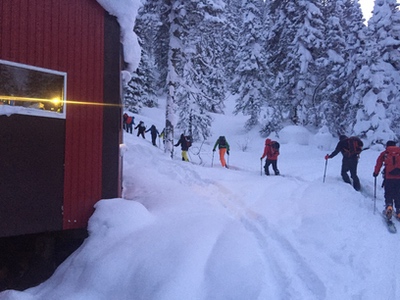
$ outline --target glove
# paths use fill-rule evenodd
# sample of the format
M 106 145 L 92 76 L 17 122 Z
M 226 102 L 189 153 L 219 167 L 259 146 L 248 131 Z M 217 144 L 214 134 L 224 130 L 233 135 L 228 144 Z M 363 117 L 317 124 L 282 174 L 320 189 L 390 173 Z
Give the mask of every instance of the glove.
M 263 160 L 262 156 L 260 159 L 261 160 Z
M 229 151 L 227 151 L 227 155 L 229 155 Z
M 217 150 L 213 149 L 213 153 L 214 152 Z
M 328 154 L 325 156 L 325 160 L 328 160 L 330 158 Z
M 373 175 L 373 177 L 377 177 L 378 175 L 378 174 L 374 172 Z

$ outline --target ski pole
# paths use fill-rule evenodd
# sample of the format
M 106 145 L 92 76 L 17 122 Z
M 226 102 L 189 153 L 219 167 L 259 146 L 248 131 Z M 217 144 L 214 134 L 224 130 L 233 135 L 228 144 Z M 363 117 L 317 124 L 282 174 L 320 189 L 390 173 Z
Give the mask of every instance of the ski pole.
M 263 161 L 264 160 L 260 159 L 260 175 L 262 176 L 263 175 L 262 172 L 262 165 Z
M 228 153 L 228 162 L 227 163 L 229 168 L 230 164 L 229 161 L 230 155 Z
M 376 211 L 376 191 L 377 179 L 378 178 L 374 177 L 374 215 Z
M 325 164 L 324 172 L 323 179 L 323 184 L 325 182 L 326 174 L 327 169 L 328 159 L 326 159 Z
M 214 151 L 213 150 L 212 159 L 211 167 L 213 167 L 214 153 L 216 152 Z

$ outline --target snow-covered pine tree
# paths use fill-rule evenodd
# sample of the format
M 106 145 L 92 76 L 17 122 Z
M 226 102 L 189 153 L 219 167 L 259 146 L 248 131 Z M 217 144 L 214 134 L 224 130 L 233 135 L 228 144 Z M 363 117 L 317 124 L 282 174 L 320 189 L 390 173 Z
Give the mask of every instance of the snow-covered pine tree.
M 162 41 L 158 41 L 159 36 L 156 34 L 160 29 L 161 25 L 159 11 L 159 6 L 153 6 L 155 5 L 154 1 L 148 1 L 139 10 L 135 25 L 134 31 L 137 33 L 142 51 L 141 56 L 141 60 L 138 71 L 143 74 L 143 82 L 144 86 L 143 88 L 145 92 L 143 102 L 144 106 L 151 107 L 158 105 L 157 97 L 157 93 L 160 88 L 158 85 L 160 73 L 157 71 L 156 52 L 158 49 L 156 45 L 162 43 Z M 164 50 L 161 55 L 166 56 L 166 52 Z M 165 84 L 164 81 L 162 88 Z
M 266 2 L 267 7 L 266 10 L 270 12 L 270 26 L 265 44 L 267 55 L 267 62 L 270 72 L 266 74 L 266 81 L 271 84 L 273 91 L 273 97 L 269 102 L 272 107 L 266 116 L 270 118 L 267 123 L 267 127 L 262 130 L 267 134 L 269 134 L 268 126 L 273 130 L 277 131 L 283 127 L 283 121 L 289 118 L 292 107 L 289 97 L 288 79 L 285 75 L 287 66 L 283 65 L 282 63 L 289 53 L 289 46 L 293 40 L 296 32 L 293 23 L 294 12 L 291 8 L 291 4 L 286 1 L 276 0 Z M 276 124 L 276 127 L 271 126 Z
M 148 55 L 142 51 L 141 61 L 137 70 L 132 75 L 132 77 L 125 89 L 124 103 L 125 109 L 138 114 L 143 106 L 148 107 L 154 107 L 158 106 L 158 102 L 155 91 L 155 77 L 152 72 L 156 69 L 150 66 L 154 63 L 148 59 Z
M 294 37 L 290 33 L 290 20 L 286 18 L 286 15 L 284 10 L 285 2 L 283 1 L 270 0 L 265 2 L 263 24 L 263 29 L 264 43 L 263 47 L 265 54 L 266 65 L 264 77 L 265 91 L 266 100 L 260 112 L 260 123 L 261 127 L 260 132 L 263 136 L 267 136 L 272 132 L 278 132 L 284 125 L 284 121 L 289 114 L 290 109 L 285 101 L 287 98 L 287 91 L 284 85 L 280 86 L 283 82 L 282 71 L 283 69 L 281 63 L 287 55 L 289 41 Z
M 268 44 L 270 42 L 268 38 L 270 34 L 273 23 L 274 17 L 271 11 L 271 6 L 265 3 L 264 4 L 263 9 L 262 26 L 262 30 L 263 42 L 262 49 L 265 61 L 264 66 L 264 85 L 263 94 L 265 99 L 261 108 L 259 115 L 260 130 L 259 131 L 262 136 L 268 136 L 272 132 L 278 132 L 278 130 L 282 128 L 282 114 L 278 111 L 276 103 L 276 99 L 273 87 L 275 83 L 275 78 L 271 66 L 267 62 L 271 62 L 270 54 L 267 49 L 271 49 Z
M 315 117 L 318 104 L 314 101 L 313 97 L 315 90 L 320 82 L 322 73 L 320 67 L 317 63 L 325 53 L 324 26 L 323 16 L 318 6 L 318 1 L 300 1 L 292 3 L 287 7 L 289 15 L 292 19 L 292 25 L 295 32 L 294 39 L 289 45 L 288 56 L 284 58 L 282 63 L 285 67 L 284 71 L 285 81 L 287 83 L 288 95 L 291 106 L 290 118 L 295 124 L 306 125 L 315 125 Z M 293 9 L 297 12 L 293 15 Z
M 128 110 L 134 113 L 139 113 L 143 105 L 141 99 L 142 101 L 142 95 L 145 93 L 142 88 L 143 86 L 142 81 L 143 77 L 137 72 L 135 72 L 131 74 L 131 79 L 128 83 L 126 87 L 124 87 L 124 109 Z
M 388 139 L 396 139 L 396 134 L 400 132 L 398 117 L 400 113 L 399 108 L 399 93 L 400 87 L 399 56 L 398 49 L 400 45 L 400 12 L 397 7 L 399 7 L 395 0 L 379 0 L 375 2 L 373 14 L 368 23 L 368 40 L 367 49 L 364 53 L 364 65 L 357 76 L 356 85 L 356 96 L 353 100 L 353 105 L 357 110 L 356 118 L 353 129 L 354 133 L 366 139 L 367 143 L 371 144 L 378 143 L 384 144 Z
M 223 44 L 223 53 L 221 58 L 223 62 L 225 74 L 224 75 L 226 79 L 226 84 L 230 85 L 234 77 L 237 64 L 235 59 L 239 45 L 239 38 L 240 30 L 242 27 L 243 22 L 242 17 L 240 12 L 242 3 L 242 0 L 225 0 L 226 5 L 225 14 L 227 21 L 222 31 L 221 39 Z
M 344 105 L 341 109 L 341 112 L 338 116 L 337 122 L 335 122 L 336 128 L 331 128 L 331 132 L 335 132 L 348 133 L 352 132 L 352 127 L 355 118 L 356 112 L 351 104 L 354 97 L 356 88 L 355 84 L 357 75 L 363 65 L 363 59 L 360 59 L 365 50 L 366 44 L 367 27 L 366 27 L 360 5 L 358 0 L 345 0 L 344 2 L 343 13 L 341 17 L 341 21 L 346 43 L 346 48 L 343 54 L 346 62 L 345 73 L 346 80 L 343 83 L 343 95 Z
M 138 69 L 132 75 L 132 77 L 128 84 L 124 90 L 124 105 L 126 109 L 134 113 L 139 113 L 143 106 L 148 107 L 156 107 L 158 104 L 155 88 L 155 76 L 153 73 L 155 68 L 150 66 L 154 65 L 154 63 L 149 57 L 146 52 L 142 49 L 141 60 L 139 64 Z
M 296 124 L 306 125 L 315 123 L 315 119 L 317 103 L 313 102 L 313 95 L 320 81 L 321 73 L 320 67 L 317 63 L 320 58 L 324 55 L 324 23 L 322 20 L 322 14 L 319 8 L 319 1 L 286 1 L 273 0 L 267 2 L 268 8 L 271 13 L 271 21 L 272 26 L 267 39 L 268 65 L 273 77 L 268 79 L 269 82 L 274 81 L 273 92 L 275 103 L 274 110 L 280 113 L 282 120 L 286 120 Z
M 197 80 L 202 87 L 202 96 L 200 100 L 199 106 L 206 112 L 223 113 L 225 96 L 227 91 L 226 76 L 227 71 L 223 59 L 225 54 L 227 42 L 225 38 L 227 25 L 227 20 L 224 14 L 225 8 L 224 2 L 220 0 L 204 1 L 202 5 L 206 12 L 203 19 L 198 25 L 198 31 L 201 35 L 201 40 L 197 45 L 197 53 L 194 62 L 198 70 L 196 73 L 200 75 L 203 79 Z
M 179 23 L 184 33 L 181 38 L 182 46 L 182 72 L 178 74 L 180 78 L 180 83 L 176 91 L 176 101 L 179 118 L 177 127 L 184 132 L 192 132 L 194 140 L 201 138 L 206 139 L 210 134 L 211 119 L 209 112 L 215 110 L 221 110 L 224 98 L 224 84 L 222 78 L 222 73 L 217 70 L 223 69 L 219 59 L 221 47 L 218 43 L 220 39 L 220 35 L 216 35 L 218 27 L 222 28 L 223 20 L 219 15 L 223 13 L 224 3 L 218 0 L 209 1 L 203 0 L 191 0 L 184 2 L 184 6 L 185 14 L 179 19 Z
M 237 95 L 235 110 L 236 114 L 240 112 L 251 117 L 246 121 L 245 128 L 250 129 L 259 123 L 259 117 L 261 109 L 265 101 L 265 63 L 265 51 L 263 51 L 264 42 L 262 33 L 263 25 L 262 21 L 264 1 L 256 0 L 244 0 L 241 11 L 243 18 L 243 25 L 239 37 L 239 49 L 235 58 L 237 65 L 235 72 L 235 76 L 232 83 L 232 93 Z
M 313 94 L 313 101 L 316 105 L 317 111 L 315 122 L 315 126 L 319 127 L 326 126 L 334 133 L 338 131 L 341 121 L 339 117 L 343 108 L 348 100 L 343 97 L 346 93 L 347 74 L 346 72 L 347 62 L 345 57 L 347 45 L 344 31 L 342 27 L 342 20 L 344 12 L 344 4 L 342 0 L 338 0 L 326 3 L 321 9 L 326 20 L 325 35 L 325 53 L 324 57 L 320 59 L 320 76 Z

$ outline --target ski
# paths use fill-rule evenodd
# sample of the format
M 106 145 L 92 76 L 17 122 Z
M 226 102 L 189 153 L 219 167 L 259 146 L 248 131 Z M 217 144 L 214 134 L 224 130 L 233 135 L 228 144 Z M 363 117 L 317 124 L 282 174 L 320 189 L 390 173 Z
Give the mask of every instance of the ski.
M 224 168 L 231 170 L 242 170 L 242 169 L 236 166 L 230 165 L 226 165 L 226 167 Z
M 385 216 L 385 212 L 384 210 L 381 214 L 384 221 L 387 226 L 388 231 L 391 233 L 396 233 L 397 231 L 397 229 L 394 223 L 391 219 L 387 219 L 386 214 Z

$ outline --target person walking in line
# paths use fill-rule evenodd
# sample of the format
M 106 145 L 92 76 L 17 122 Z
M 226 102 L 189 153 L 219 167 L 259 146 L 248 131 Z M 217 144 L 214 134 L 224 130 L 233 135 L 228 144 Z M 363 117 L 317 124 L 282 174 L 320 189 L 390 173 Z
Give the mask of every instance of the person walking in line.
M 185 161 L 189 162 L 188 156 L 187 153 L 188 150 L 191 145 L 190 141 L 186 138 L 184 134 L 181 134 L 179 141 L 174 146 L 176 147 L 180 145 L 181 145 L 181 149 L 182 153 L 181 152 L 182 158 L 182 160 Z
M 158 146 L 156 144 L 157 135 L 158 137 L 159 133 L 155 126 L 156 125 L 152 125 L 149 129 L 144 132 L 146 132 L 150 131 L 151 135 L 152 143 L 154 146 Z
M 126 121 L 128 117 L 128 115 L 129 114 L 125 113 L 123 115 L 123 130 L 126 130 L 127 128 Z
M 129 114 L 126 118 L 126 132 L 131 133 L 132 135 L 133 125 L 135 125 L 134 120 L 134 116 L 129 116 Z
M 391 219 L 393 212 L 393 203 L 396 210 L 396 218 L 400 219 L 400 147 L 397 147 L 395 141 L 389 140 L 386 144 L 386 150 L 380 153 L 377 159 L 373 174 L 374 178 L 378 176 L 381 168 L 384 164 L 383 177 L 384 179 L 383 184 L 384 188 L 385 208 L 385 212 L 387 219 Z
M 359 191 L 361 188 L 359 179 L 357 175 L 357 167 L 360 154 L 363 146 L 363 142 L 357 137 L 348 137 L 345 135 L 340 135 L 338 144 L 335 149 L 332 153 L 325 156 L 325 160 L 335 157 L 340 151 L 343 156 L 341 170 L 341 174 L 343 181 L 350 184 L 352 183 L 349 176 L 346 172 L 350 172 L 350 175 L 353 181 L 353 186 L 356 191 Z
M 146 128 L 144 125 L 144 122 L 142 121 L 140 121 L 138 125 L 134 128 L 137 129 L 138 129 L 137 137 L 138 135 L 138 138 L 140 134 L 145 140 L 145 135 L 144 135 Z
M 262 160 L 266 156 L 266 160 L 264 168 L 265 172 L 265 173 L 268 177 L 270 174 L 269 170 L 269 166 L 272 165 L 272 168 L 275 174 L 275 175 L 279 175 L 280 173 L 277 167 L 277 160 L 280 153 L 279 150 L 279 143 L 276 141 L 272 141 L 272 140 L 268 138 L 265 140 L 265 144 L 264 151 L 261 158 L 259 159 Z
M 225 137 L 226 136 L 220 136 L 217 140 L 213 148 L 213 152 L 216 151 L 216 147 L 218 146 L 219 150 L 219 154 L 220 160 L 222 167 L 224 167 L 228 168 L 230 167 L 226 164 L 225 155 L 225 154 L 229 155 L 230 146 L 229 145 Z
M 160 134 L 159 136 L 162 140 L 164 146 L 165 144 L 166 138 L 165 131 L 165 127 Z

